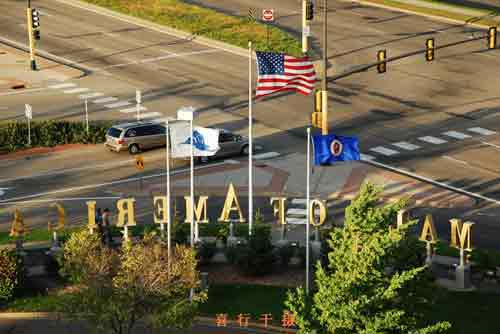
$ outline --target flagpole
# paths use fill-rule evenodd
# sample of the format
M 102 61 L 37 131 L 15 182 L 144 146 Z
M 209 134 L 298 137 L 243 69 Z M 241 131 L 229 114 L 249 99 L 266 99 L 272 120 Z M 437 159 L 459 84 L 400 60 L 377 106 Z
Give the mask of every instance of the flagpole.
M 249 155 L 248 159 L 249 163 L 249 168 L 248 191 L 248 198 L 249 232 L 249 236 L 253 235 L 252 234 L 253 212 L 253 157 L 253 130 L 252 99 L 252 43 L 250 40 L 248 44 L 249 48 Z
M 309 260 L 310 262 L 309 238 L 310 230 L 309 232 L 310 224 L 310 166 L 310 145 L 311 139 L 310 128 L 307 128 L 307 150 L 306 179 L 306 294 L 310 293 L 309 292 Z
M 170 147 L 169 132 L 169 121 L 167 118 L 166 123 L 166 161 L 167 179 L 166 183 L 167 191 L 167 249 L 169 262 L 171 257 L 171 213 L 170 208 L 171 204 L 170 191 L 170 150 L 169 145 Z M 162 223 L 162 235 L 163 237 L 164 229 Z
M 194 155 L 193 148 L 194 143 L 193 128 L 193 122 L 194 114 L 193 114 L 190 120 L 190 136 L 191 140 L 190 155 L 190 199 L 191 203 L 190 222 L 190 244 L 192 248 L 194 245 L 194 230 L 193 232 L 194 224 L 194 164 L 193 153 Z

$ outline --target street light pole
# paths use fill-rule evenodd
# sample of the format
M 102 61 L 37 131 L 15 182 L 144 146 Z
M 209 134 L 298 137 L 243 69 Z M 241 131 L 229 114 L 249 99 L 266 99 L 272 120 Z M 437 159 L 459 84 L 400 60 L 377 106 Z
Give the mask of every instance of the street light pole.
M 322 130 L 322 134 L 324 135 L 328 134 L 328 94 L 327 71 L 327 21 L 328 9 L 327 4 L 328 0 L 324 0 L 323 13 L 323 68 L 321 88 L 321 93 L 322 113 L 321 117 L 322 125 L 321 123 Z

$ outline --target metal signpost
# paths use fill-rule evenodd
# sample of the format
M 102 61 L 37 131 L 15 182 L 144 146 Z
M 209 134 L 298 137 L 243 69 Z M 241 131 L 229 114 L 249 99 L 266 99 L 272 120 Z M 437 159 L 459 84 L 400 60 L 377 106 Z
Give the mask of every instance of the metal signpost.
M 25 104 L 25 115 L 27 119 L 28 123 L 28 146 L 31 146 L 31 142 L 30 127 L 30 122 L 32 118 L 32 109 L 31 105 L 27 104 Z
M 274 15 L 274 9 L 263 9 L 262 12 L 262 21 L 263 21 L 268 24 L 266 25 L 267 29 L 267 45 L 269 45 L 269 40 L 270 28 L 269 24 L 273 23 L 275 18 Z
M 88 109 L 88 101 L 86 98 L 84 103 L 85 109 L 85 114 L 86 128 L 87 136 L 89 133 L 89 126 Z
M 141 91 L 140 90 L 136 90 L 136 101 L 137 117 L 137 121 L 140 121 L 140 106 L 142 99 L 141 95 Z

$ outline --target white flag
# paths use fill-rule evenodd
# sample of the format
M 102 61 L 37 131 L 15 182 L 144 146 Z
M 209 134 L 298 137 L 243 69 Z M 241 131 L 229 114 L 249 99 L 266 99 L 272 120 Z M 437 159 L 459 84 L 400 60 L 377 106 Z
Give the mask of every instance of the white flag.
M 194 144 L 193 149 L 193 156 L 213 156 L 220 148 L 218 140 L 219 140 L 219 130 L 195 126 L 193 129 Z M 191 144 L 190 127 L 189 123 L 180 122 L 173 126 L 170 130 L 172 150 L 172 157 L 177 158 L 190 157 Z

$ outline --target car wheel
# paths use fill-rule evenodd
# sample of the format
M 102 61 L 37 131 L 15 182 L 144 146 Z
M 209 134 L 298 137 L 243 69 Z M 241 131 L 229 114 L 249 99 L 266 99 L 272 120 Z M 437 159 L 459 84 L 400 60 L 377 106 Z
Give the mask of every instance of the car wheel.
M 136 144 L 134 144 L 129 146 L 129 153 L 133 155 L 138 154 L 140 151 L 140 149 L 138 145 Z
M 247 155 L 245 156 L 249 155 L 249 147 L 250 146 L 246 145 L 242 148 L 241 153 L 243 155 Z

